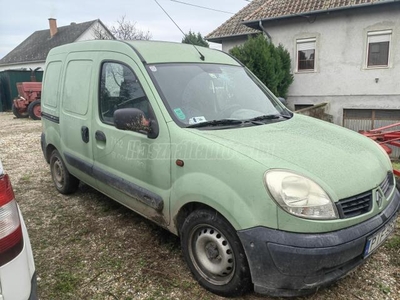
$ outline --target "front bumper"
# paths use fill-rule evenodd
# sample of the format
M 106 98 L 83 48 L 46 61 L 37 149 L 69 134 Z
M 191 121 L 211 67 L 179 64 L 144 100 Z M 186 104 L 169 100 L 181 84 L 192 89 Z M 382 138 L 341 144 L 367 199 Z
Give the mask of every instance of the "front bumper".
M 260 227 L 239 231 L 238 235 L 244 247 L 249 263 L 255 291 L 259 293 L 274 296 L 299 296 L 315 292 L 318 288 L 328 285 L 337 280 L 365 261 L 363 255 L 367 238 L 398 216 L 397 212 L 400 208 L 400 193 L 396 190 L 394 197 L 388 206 L 378 215 L 360 224 L 338 231 L 319 234 L 300 234 Z

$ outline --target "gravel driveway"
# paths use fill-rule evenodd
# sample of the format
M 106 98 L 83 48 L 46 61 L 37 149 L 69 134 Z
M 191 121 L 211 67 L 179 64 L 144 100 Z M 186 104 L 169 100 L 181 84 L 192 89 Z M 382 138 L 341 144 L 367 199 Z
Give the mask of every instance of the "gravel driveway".
M 13 184 L 16 196 L 24 216 L 29 231 L 37 269 L 40 299 L 191 299 L 223 299 L 205 291 L 193 280 L 181 254 L 178 238 L 87 186 L 82 184 L 76 194 L 66 196 L 58 194 L 53 186 L 48 166 L 43 157 L 40 147 L 41 122 L 28 119 L 15 119 L 11 113 L 0 113 L 0 156 Z M 396 231 L 385 247 L 381 247 L 368 262 L 334 285 L 311 296 L 302 298 L 315 300 L 338 299 L 348 300 L 353 299 L 400 299 L 400 223 L 398 222 Z M 240 299 L 268 299 L 255 294 L 250 294 Z

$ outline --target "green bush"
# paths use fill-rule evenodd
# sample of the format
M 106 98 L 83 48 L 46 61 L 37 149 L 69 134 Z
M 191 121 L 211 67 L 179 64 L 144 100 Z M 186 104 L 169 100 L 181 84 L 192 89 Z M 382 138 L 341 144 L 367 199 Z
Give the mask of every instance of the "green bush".
M 206 47 L 209 47 L 209 45 L 207 41 L 203 38 L 200 32 L 197 33 L 197 34 L 191 31 L 189 31 L 189 33 L 185 35 L 186 36 L 182 39 L 182 43 L 190 44 L 195 45 Z
M 242 45 L 234 47 L 230 50 L 230 54 L 234 56 L 238 59 L 258 77 L 277 97 L 286 97 L 290 85 L 293 81 L 293 76 L 291 73 L 291 60 L 289 52 L 281 45 L 277 47 L 272 43 L 267 41 L 263 35 L 257 35 L 256 37 L 252 37 Z

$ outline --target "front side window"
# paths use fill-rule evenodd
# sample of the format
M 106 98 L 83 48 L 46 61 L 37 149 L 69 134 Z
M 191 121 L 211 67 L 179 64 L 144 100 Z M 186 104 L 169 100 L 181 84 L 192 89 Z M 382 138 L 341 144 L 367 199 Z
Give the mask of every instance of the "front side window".
M 149 66 L 148 70 L 151 75 L 163 98 L 165 104 L 176 123 L 183 127 L 194 126 L 212 121 L 223 122 L 224 125 L 231 123 L 239 124 L 253 118 L 258 118 L 262 116 L 270 116 L 268 118 L 276 118 L 288 112 L 267 89 L 257 82 L 243 67 L 226 65 L 183 63 L 181 64 L 158 64 Z
M 391 36 L 391 29 L 386 31 L 376 31 L 368 33 L 368 38 L 367 61 L 367 67 L 385 67 L 389 65 L 389 52 Z
M 310 39 L 299 39 L 296 41 L 297 47 L 297 70 L 298 72 L 305 71 L 314 71 L 315 69 L 315 59 L 316 45 L 316 41 L 315 37 Z
M 115 110 L 123 108 L 137 108 L 144 112 L 145 117 L 148 117 L 150 112 L 150 105 L 141 85 L 134 72 L 127 66 L 121 63 L 111 62 L 107 62 L 102 65 L 99 96 L 99 108 L 101 120 L 105 123 L 113 124 L 114 120 L 113 117 Z

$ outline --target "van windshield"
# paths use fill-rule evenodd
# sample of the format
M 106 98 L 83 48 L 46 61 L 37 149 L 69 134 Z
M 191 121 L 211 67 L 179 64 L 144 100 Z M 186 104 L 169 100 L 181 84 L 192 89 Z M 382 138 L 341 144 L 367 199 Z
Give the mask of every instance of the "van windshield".
M 152 77 L 172 117 L 179 126 L 186 127 L 200 127 L 199 123 L 225 124 L 242 124 L 246 120 L 255 120 L 259 122 L 263 120 L 282 119 L 290 118 L 290 112 L 264 87 L 260 84 L 242 67 L 238 66 L 211 64 L 199 64 L 189 63 L 187 64 L 157 64 L 148 66 L 148 70 Z

